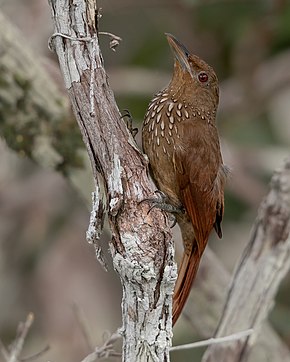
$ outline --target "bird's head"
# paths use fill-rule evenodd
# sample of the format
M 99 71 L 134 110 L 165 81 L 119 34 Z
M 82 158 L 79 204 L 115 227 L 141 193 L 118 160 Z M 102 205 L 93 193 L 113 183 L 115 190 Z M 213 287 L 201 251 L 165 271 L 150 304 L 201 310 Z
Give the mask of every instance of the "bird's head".
M 167 39 L 175 58 L 173 77 L 171 83 L 171 87 L 178 89 L 184 93 L 186 93 L 187 98 L 192 99 L 193 104 L 197 99 L 198 96 L 200 102 L 206 102 L 210 101 L 215 108 L 217 107 L 219 99 L 219 91 L 218 80 L 213 68 L 197 56 L 190 53 L 184 45 L 177 39 L 173 35 L 166 33 Z

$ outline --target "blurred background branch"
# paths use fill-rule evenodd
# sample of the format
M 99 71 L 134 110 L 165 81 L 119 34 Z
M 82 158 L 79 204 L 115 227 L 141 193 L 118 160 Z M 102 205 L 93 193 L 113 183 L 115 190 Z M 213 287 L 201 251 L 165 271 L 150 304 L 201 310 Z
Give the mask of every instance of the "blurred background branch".
M 1 76 L 0 87 L 0 112 L 1 122 L 0 126 L 1 134 L 8 146 L 22 157 L 28 157 L 43 167 L 54 169 L 60 172 L 75 182 L 76 187 L 79 183 L 76 176 L 80 170 L 90 179 L 90 171 L 87 160 L 88 156 L 85 151 L 78 127 L 71 112 L 68 100 L 62 89 L 52 78 L 47 70 L 53 71 L 56 66 L 47 59 L 44 65 L 41 58 L 30 49 L 26 40 L 12 24 L 0 13 L 0 60 L 0 72 Z M 88 193 L 83 192 L 84 196 L 88 197 Z M 79 187 L 80 193 L 83 188 Z
M 269 193 L 260 206 L 252 231 L 250 239 L 238 263 L 232 279 L 216 334 L 217 337 L 225 336 L 238 330 L 243 330 L 247 328 L 252 328 L 254 333 L 246 339 L 228 344 L 212 345 L 207 349 L 202 361 L 207 362 L 219 360 L 226 362 L 235 362 L 249 361 L 249 356 L 259 335 L 264 333 L 264 323 L 274 303 L 277 291 L 290 266 L 290 240 L 289 236 L 290 224 L 290 159 L 288 158 L 284 163 L 282 167 L 276 170 L 272 178 Z M 271 360 L 278 361 L 278 355 L 283 351 L 273 351 L 273 347 L 267 358 L 272 354 Z M 255 361 L 265 361 L 264 354 L 255 354 Z M 290 360 L 289 352 L 279 360 Z
M 193 330 L 197 330 L 199 335 L 205 338 L 215 335 L 216 329 L 223 312 L 224 305 L 229 291 L 228 289 L 231 282 L 231 276 L 222 263 L 212 251 L 208 249 L 200 268 L 199 275 L 195 286 L 192 290 L 190 297 L 190 302 L 186 305 L 184 318 Z M 266 320 L 263 325 L 262 332 L 255 334 L 255 343 L 251 349 L 248 358 L 248 362 L 269 361 L 279 361 L 290 362 L 290 356 L 288 347 L 281 339 L 273 328 L 269 324 Z M 233 327 L 235 331 L 242 330 L 243 326 L 236 325 Z M 190 333 L 188 329 L 182 333 Z

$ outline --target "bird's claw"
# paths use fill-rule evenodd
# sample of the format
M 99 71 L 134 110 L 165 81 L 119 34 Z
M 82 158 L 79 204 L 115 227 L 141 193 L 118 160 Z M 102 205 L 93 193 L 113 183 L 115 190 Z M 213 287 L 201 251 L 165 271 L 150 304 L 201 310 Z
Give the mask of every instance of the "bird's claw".
M 153 208 L 158 208 L 166 212 L 167 212 L 174 218 L 173 223 L 171 226 L 172 229 L 175 226 L 177 222 L 176 218 L 174 214 L 180 214 L 185 212 L 183 207 L 182 206 L 178 207 L 172 204 L 169 200 L 166 194 L 165 194 L 159 190 L 156 190 L 155 193 L 158 197 L 157 199 L 155 198 L 148 198 L 141 201 L 140 203 L 145 202 L 147 202 L 151 204 L 151 205 L 147 213 L 147 215 L 150 213 Z
M 125 109 L 124 112 L 124 113 L 121 117 L 121 119 L 124 119 L 126 125 L 129 131 L 135 140 L 135 138 L 138 132 L 138 128 L 134 128 L 133 125 L 133 119 L 129 110 Z

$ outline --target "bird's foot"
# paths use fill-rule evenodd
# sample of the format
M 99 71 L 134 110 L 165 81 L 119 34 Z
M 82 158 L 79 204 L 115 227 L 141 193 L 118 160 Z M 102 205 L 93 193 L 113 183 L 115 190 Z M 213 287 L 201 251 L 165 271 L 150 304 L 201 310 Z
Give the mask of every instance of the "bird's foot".
M 153 208 L 158 208 L 166 212 L 170 213 L 170 215 L 174 218 L 173 223 L 171 226 L 172 229 L 176 224 L 177 220 L 174 214 L 182 214 L 186 211 L 185 210 L 182 206 L 176 206 L 172 204 L 166 194 L 165 194 L 159 190 L 156 190 L 155 193 L 157 196 L 157 198 L 150 198 L 142 200 L 140 203 L 144 202 L 148 202 L 151 205 L 147 213 L 148 215 Z
M 133 119 L 129 110 L 125 109 L 124 112 L 124 113 L 121 117 L 121 119 L 124 119 L 124 121 L 129 131 L 135 140 L 135 138 L 138 132 L 138 128 L 134 128 L 133 125 Z

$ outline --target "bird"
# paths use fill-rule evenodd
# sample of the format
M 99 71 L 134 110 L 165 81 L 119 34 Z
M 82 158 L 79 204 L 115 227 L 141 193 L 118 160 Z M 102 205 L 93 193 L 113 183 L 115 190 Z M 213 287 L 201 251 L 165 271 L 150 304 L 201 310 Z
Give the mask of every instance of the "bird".
M 196 55 L 190 53 L 187 49 L 179 40 L 169 33 L 165 33 L 174 57 L 174 66 L 172 78 L 168 85 L 154 96 L 149 105 L 143 121 L 142 132 L 142 143 L 143 149 L 149 160 L 149 171 L 157 187 L 166 198 L 166 203 L 176 211 L 175 216 L 181 231 L 184 250 L 173 295 L 172 318 L 173 326 L 181 313 L 189 294 L 199 266 L 201 258 L 207 244 L 210 233 L 214 229 L 220 239 L 222 235 L 221 224 L 224 212 L 224 189 L 228 171 L 228 167 L 224 165 L 221 153 L 219 136 L 216 123 L 216 117 L 219 100 L 219 90 L 218 79 L 212 67 Z

